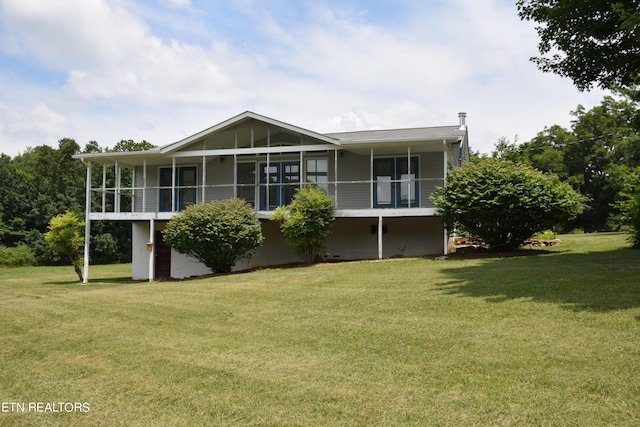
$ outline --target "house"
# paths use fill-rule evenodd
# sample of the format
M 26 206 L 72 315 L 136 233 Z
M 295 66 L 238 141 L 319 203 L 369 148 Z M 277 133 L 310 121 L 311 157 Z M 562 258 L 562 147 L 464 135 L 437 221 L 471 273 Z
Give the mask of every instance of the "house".
M 235 269 L 292 262 L 300 259 L 284 241 L 277 223 L 269 220 L 270 213 L 276 207 L 288 203 L 297 188 L 311 183 L 325 189 L 336 201 L 336 221 L 326 243 L 329 259 L 347 260 L 440 254 L 447 252 L 447 233 L 429 196 L 437 186 L 443 186 L 448 172 L 469 158 L 468 133 L 464 113 L 460 113 L 458 123 L 450 126 L 347 132 L 322 134 L 251 112 L 245 112 L 177 142 L 147 151 L 76 154 L 87 166 L 86 203 L 86 230 L 89 235 L 91 221 L 124 221 L 132 223 L 132 275 L 133 279 L 181 278 L 209 273 L 208 269 L 198 261 L 174 251 L 163 242 L 161 230 L 175 214 L 191 204 L 235 197 L 242 198 L 254 206 L 263 228 L 264 244 L 249 261 L 236 265 Z M 109 167 L 115 172 L 115 184 L 107 188 L 105 177 Z M 88 275 L 89 258 L 85 255 L 85 279 Z M 126 173 L 131 183 L 125 186 L 121 177 Z M 97 171 L 102 170 L 102 183 L 96 181 Z M 85 254 L 89 254 L 90 239 L 86 239 Z

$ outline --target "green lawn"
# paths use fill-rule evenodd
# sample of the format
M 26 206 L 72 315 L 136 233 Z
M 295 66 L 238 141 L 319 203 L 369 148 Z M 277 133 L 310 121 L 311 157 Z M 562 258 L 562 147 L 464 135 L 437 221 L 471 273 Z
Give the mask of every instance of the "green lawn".
M 2 426 L 49 425 L 167 425 L 298 425 L 302 426 L 353 425 L 475 425 L 640 426 L 640 251 L 628 249 L 625 234 L 562 235 L 563 244 L 542 256 L 495 259 L 411 259 L 355 262 L 286 269 L 275 269 L 192 280 L 148 283 L 129 281 L 130 265 L 91 267 L 91 284 L 79 287 L 71 267 L 0 269 L 0 399 L 3 403 L 0 421 Z M 82 409 L 67 413 L 60 403 L 87 403 Z M 28 412 L 29 404 L 40 403 L 42 412 Z M 25 404 L 23 412 L 11 403 Z

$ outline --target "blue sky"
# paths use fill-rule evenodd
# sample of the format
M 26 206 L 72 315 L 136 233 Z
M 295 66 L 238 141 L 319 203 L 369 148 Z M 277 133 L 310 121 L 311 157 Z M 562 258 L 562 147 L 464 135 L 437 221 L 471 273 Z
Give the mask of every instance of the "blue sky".
M 519 21 L 514 0 L 388 0 L 314 1 L 256 0 L 219 1 L 193 0 L 0 0 L 0 151 L 14 157 L 29 147 L 46 144 L 56 147 L 60 138 L 73 137 L 81 146 L 94 139 L 103 147 L 112 146 L 122 139 L 145 140 L 160 145 L 171 143 L 248 110 L 319 132 L 457 124 L 459 111 L 466 111 L 472 149 L 488 153 L 500 137 L 526 142 L 549 125 L 570 126 L 570 112 L 582 103 L 587 109 L 601 102 L 603 91 L 578 92 L 569 80 L 538 71 L 528 58 L 535 55 L 538 39 L 532 24 Z

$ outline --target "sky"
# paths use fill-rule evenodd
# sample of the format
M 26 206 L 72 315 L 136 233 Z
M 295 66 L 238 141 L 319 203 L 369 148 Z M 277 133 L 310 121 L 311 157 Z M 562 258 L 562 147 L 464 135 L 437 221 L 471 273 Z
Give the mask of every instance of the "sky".
M 579 104 L 588 109 L 601 103 L 605 91 L 579 92 L 568 79 L 539 71 L 529 58 L 537 54 L 538 37 L 533 24 L 519 20 L 514 0 L 51 0 L 0 0 L 0 151 L 12 157 L 40 144 L 56 147 L 61 138 L 74 138 L 82 148 L 88 141 L 97 141 L 101 147 L 111 147 L 123 139 L 144 140 L 160 146 L 175 142 L 248 110 L 320 133 L 373 129 L 457 125 L 459 112 L 466 112 L 471 150 L 489 153 L 501 137 L 524 143 L 554 123 L 569 128 L 573 112 Z

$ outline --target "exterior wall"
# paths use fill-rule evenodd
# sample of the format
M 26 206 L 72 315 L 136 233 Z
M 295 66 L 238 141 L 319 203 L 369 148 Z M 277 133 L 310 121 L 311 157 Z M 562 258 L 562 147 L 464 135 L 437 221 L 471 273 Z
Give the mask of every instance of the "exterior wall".
M 443 236 L 444 230 L 441 220 L 436 217 L 397 217 L 392 218 L 383 218 L 383 223 L 386 233 L 383 233 L 383 258 L 420 256 L 443 253 Z M 328 259 L 340 259 L 349 260 L 378 258 L 378 218 L 337 218 L 326 243 L 328 254 Z
M 444 253 L 442 221 L 436 217 L 394 217 L 383 219 L 386 233 L 383 234 L 383 258 L 424 256 Z M 378 218 L 337 218 L 326 243 L 328 260 L 378 259 Z M 284 240 L 277 223 L 269 220 L 262 220 L 262 229 L 265 242 L 250 259 L 241 261 L 234 266 L 234 271 L 265 266 L 278 265 L 303 261 Z M 132 279 L 137 280 L 147 280 L 149 276 L 149 253 L 146 248 L 149 238 L 149 222 L 134 222 L 132 233 Z M 171 250 L 171 277 L 177 279 L 210 274 L 210 270 L 196 259 Z M 156 231 L 164 228 L 165 222 L 156 222 Z

